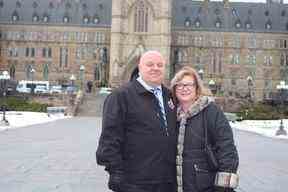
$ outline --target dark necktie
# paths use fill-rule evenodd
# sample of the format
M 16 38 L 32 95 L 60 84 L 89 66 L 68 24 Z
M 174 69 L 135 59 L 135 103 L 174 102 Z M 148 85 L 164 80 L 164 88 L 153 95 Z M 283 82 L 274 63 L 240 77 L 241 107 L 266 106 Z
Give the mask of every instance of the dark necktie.
M 160 101 L 159 99 L 160 95 L 162 97 L 160 88 L 155 88 L 151 89 L 151 90 L 155 98 L 154 100 L 155 104 L 155 108 L 157 112 L 157 114 L 160 120 L 161 128 L 166 129 L 167 132 L 167 123 L 165 115 L 165 111 L 164 106 L 162 106 Z

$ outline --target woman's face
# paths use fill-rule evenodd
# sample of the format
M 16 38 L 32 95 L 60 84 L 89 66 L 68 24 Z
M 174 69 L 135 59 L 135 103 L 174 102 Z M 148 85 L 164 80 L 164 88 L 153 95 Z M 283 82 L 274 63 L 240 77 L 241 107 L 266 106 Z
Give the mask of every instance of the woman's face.
M 197 96 L 196 91 L 196 83 L 194 77 L 190 76 L 184 76 L 182 80 L 179 81 L 176 85 L 175 90 L 176 96 L 181 105 L 181 103 L 193 103 L 196 99 Z

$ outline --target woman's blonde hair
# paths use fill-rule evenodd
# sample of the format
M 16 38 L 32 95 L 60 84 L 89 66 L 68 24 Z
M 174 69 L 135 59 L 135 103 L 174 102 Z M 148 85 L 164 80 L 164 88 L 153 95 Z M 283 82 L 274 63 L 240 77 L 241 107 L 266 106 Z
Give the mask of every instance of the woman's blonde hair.
M 202 79 L 200 77 L 196 71 L 196 70 L 189 66 L 184 66 L 177 72 L 171 81 L 171 89 L 174 99 L 176 99 L 175 90 L 177 83 L 181 81 L 185 76 L 189 76 L 194 78 L 196 86 L 196 93 L 198 99 L 201 96 L 212 96 L 212 94 L 210 90 L 204 86 Z

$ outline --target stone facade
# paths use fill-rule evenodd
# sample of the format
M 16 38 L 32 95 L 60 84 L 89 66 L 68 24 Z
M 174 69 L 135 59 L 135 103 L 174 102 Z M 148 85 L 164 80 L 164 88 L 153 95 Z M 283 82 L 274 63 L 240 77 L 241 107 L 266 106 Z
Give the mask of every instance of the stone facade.
M 50 0 L 40 1 L 0 0 L 0 71 L 9 70 L 11 76 L 17 80 L 28 79 L 47 80 L 57 83 L 69 83 L 72 75 L 76 76 L 77 84 L 91 80 L 97 85 L 107 85 L 116 87 L 128 80 L 131 72 L 138 62 L 140 55 L 147 50 L 159 50 L 167 59 L 166 78 L 167 82 L 182 65 L 191 65 L 201 72 L 206 85 L 210 87 L 216 95 L 223 96 L 257 100 L 270 99 L 276 90 L 276 86 L 280 80 L 288 81 L 288 6 L 281 1 L 267 0 L 267 3 L 235 3 L 225 0 L 221 2 L 203 1 L 163 0 L 105 0 L 86 1 L 68 0 L 54 1 Z M 31 68 L 35 71 L 31 74 Z

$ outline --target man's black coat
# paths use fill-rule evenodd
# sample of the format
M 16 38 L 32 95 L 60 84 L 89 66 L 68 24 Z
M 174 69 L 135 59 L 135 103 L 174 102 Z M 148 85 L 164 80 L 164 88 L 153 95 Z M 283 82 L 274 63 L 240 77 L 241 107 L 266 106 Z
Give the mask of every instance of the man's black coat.
M 96 155 L 97 163 L 105 166 L 107 171 L 110 173 L 121 171 L 124 175 L 124 181 L 130 183 L 138 184 L 151 183 L 175 182 L 175 163 L 177 138 L 176 129 L 176 108 L 173 104 L 169 90 L 162 86 L 164 106 L 166 112 L 167 126 L 169 135 L 167 136 L 165 129 L 161 128 L 160 123 L 159 115 L 155 109 L 155 98 L 153 94 L 145 89 L 137 80 L 134 80 L 116 90 L 108 96 L 104 104 L 103 114 L 102 131 Z

